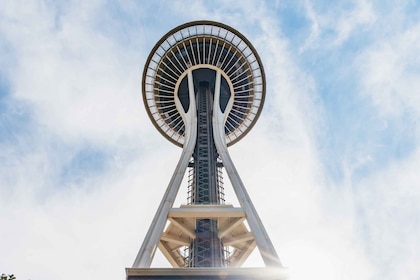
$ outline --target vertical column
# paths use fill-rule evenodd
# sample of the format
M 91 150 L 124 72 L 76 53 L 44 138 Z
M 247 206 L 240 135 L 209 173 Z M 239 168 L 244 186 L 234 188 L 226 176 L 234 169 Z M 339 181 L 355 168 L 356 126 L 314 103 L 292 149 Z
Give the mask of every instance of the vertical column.
M 268 266 L 277 267 L 282 265 L 271 241 L 262 223 L 239 175 L 228 152 L 225 140 L 224 123 L 226 122 L 226 118 L 231 108 L 232 104 L 230 104 L 223 114 L 218 104 L 220 97 L 220 86 L 221 72 L 217 70 L 215 91 L 213 120 L 214 142 L 216 146 L 230 180 L 233 188 L 241 206 L 245 211 L 247 220 L 252 233 L 255 237 L 256 242 L 264 263 Z
M 190 97 L 189 109 L 185 111 L 183 110 L 179 100 L 175 100 L 176 105 L 185 123 L 185 137 L 186 139 L 181 156 L 164 195 L 140 249 L 133 264 L 133 268 L 145 268 L 150 267 L 160 238 L 165 226 L 170 209 L 173 205 L 191 156 L 193 154 L 197 132 L 197 122 L 195 100 L 192 71 L 188 71 L 189 93 L 189 99 Z
M 193 192 L 193 204 L 219 204 L 220 201 L 217 182 L 217 153 L 214 142 L 212 124 L 212 109 L 213 95 L 209 87 L 209 82 L 200 82 L 197 97 L 197 141 L 194 153 L 193 152 L 196 183 Z M 196 238 L 191 242 L 189 267 L 219 267 L 224 266 L 223 247 L 218 235 L 217 219 L 198 219 L 196 222 Z

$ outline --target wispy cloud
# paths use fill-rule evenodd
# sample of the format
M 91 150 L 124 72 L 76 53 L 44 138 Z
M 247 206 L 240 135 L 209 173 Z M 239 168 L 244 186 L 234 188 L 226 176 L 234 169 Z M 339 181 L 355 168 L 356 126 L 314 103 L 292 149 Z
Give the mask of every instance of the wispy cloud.
M 232 157 L 280 256 L 297 280 L 320 274 L 323 279 L 394 279 L 404 274 L 407 279 L 418 279 L 418 208 L 419 120 L 418 46 L 420 30 L 415 7 L 406 1 L 396 9 L 366 1 L 331 2 L 306 1 L 295 4 L 245 1 L 238 5 L 231 1 L 185 3 L 181 1 L 138 3 L 134 1 L 118 1 L 111 3 L 98 0 L 80 3 L 71 1 L 66 5 L 36 1 L 23 6 L 11 1 L 5 2 L 0 12 L 0 50 L 7 56 L 0 56 L 0 196 L 2 203 L 0 237 L 2 273 L 14 273 L 21 279 L 124 278 L 124 268 L 131 265 L 181 152 L 160 136 L 148 119 L 141 101 L 141 71 L 149 50 L 164 33 L 179 24 L 196 19 L 218 20 L 232 26 L 247 36 L 261 55 L 267 75 L 267 97 L 265 107 L 258 123 L 246 138 L 231 148 Z M 286 11 L 294 11 L 296 18 L 283 18 Z M 260 264 L 254 258 L 247 265 Z M 157 265 L 165 264 L 159 258 Z
M 311 23 L 310 32 L 306 40 L 300 50 L 305 51 L 306 49 L 321 48 L 329 49 L 338 47 L 345 43 L 353 33 L 361 32 L 363 30 L 367 28 L 375 22 L 376 16 L 370 1 L 363 0 L 342 2 L 330 3 L 315 1 L 304 1 L 303 8 L 307 16 Z
M 360 55 L 358 63 L 359 67 L 359 73 L 362 83 L 362 92 L 372 98 L 372 100 L 379 112 L 387 116 L 399 116 L 408 110 L 417 115 L 420 115 L 420 82 L 418 78 L 420 74 L 420 60 L 417 55 L 420 50 L 420 25 L 417 24 L 408 28 L 401 33 L 394 34 L 383 37 L 372 46 Z

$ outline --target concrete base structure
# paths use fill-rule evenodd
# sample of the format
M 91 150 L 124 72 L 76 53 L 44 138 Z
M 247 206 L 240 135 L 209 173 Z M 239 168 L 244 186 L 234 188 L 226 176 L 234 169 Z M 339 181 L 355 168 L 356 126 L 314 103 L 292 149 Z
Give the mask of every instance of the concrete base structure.
M 165 279 L 182 280 L 204 279 L 209 280 L 217 279 L 230 280 L 284 280 L 288 279 L 285 269 L 277 268 L 126 268 L 127 280 Z

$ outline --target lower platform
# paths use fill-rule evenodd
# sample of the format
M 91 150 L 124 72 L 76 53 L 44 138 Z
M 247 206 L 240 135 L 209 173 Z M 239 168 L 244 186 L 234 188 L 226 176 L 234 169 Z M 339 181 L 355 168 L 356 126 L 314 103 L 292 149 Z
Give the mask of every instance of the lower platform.
M 285 269 L 279 268 L 126 268 L 126 272 L 127 280 L 143 280 L 147 279 L 149 280 L 162 279 L 185 280 L 201 279 L 210 280 L 216 279 L 231 280 L 284 280 L 288 279 Z

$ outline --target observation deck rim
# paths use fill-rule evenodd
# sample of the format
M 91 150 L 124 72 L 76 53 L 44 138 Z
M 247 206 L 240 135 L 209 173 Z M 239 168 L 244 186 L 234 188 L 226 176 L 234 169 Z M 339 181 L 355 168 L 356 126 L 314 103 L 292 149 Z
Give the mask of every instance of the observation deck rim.
M 262 85 L 261 98 L 256 114 L 252 121 L 245 131 L 241 131 L 241 134 L 231 141 L 227 142 L 227 146 L 230 146 L 236 143 L 252 130 L 260 115 L 265 102 L 266 86 L 266 78 L 264 68 L 260 57 L 254 46 L 252 44 L 241 32 L 230 26 L 216 21 L 206 20 L 195 20 L 177 26 L 166 33 L 159 39 L 150 52 L 144 65 L 142 79 L 142 98 L 147 113 L 154 126 L 159 132 L 161 134 L 172 143 L 182 148 L 183 144 L 177 141 L 165 132 L 158 124 L 152 113 L 148 104 L 146 93 L 146 78 L 147 72 L 153 57 L 157 52 L 157 51 L 170 36 L 174 35 L 182 30 L 196 26 L 212 26 L 224 29 L 236 36 L 247 45 L 257 62 L 259 70 L 261 74 Z M 195 36 L 200 37 L 210 37 L 217 38 L 216 36 L 211 34 L 200 33 L 189 36 L 182 39 L 182 41 Z M 201 65 L 205 67 L 207 63 L 196 64 L 197 66 Z M 227 43 L 233 45 L 231 41 Z M 159 62 L 163 59 L 162 57 Z

